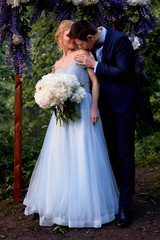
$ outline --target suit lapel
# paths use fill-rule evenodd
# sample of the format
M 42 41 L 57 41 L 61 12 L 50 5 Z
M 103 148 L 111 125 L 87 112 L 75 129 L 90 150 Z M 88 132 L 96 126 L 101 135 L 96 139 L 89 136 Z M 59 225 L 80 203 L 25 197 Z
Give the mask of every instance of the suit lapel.
M 104 44 L 103 48 L 102 57 L 102 63 L 104 61 L 106 53 L 107 53 L 107 49 L 110 41 L 111 35 L 113 30 L 109 27 L 107 28 L 107 32 Z

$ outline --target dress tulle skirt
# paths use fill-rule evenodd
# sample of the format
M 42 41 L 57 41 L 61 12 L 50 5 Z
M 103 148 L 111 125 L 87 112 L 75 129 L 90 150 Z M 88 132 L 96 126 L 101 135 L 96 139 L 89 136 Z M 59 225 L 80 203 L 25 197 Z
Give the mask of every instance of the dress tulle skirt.
M 38 213 L 40 217 L 40 226 L 51 226 L 55 224 L 78 228 L 83 227 L 101 227 L 102 224 L 107 223 L 113 220 L 118 212 L 118 190 L 109 160 L 105 141 L 102 128 L 101 120 L 98 121 L 97 124 L 93 125 L 90 118 L 91 96 L 88 92 L 86 98 L 80 105 L 80 109 L 81 119 L 77 122 L 64 126 L 56 125 L 55 115 L 53 113 L 45 138 L 41 151 L 32 175 L 28 191 L 24 200 L 24 205 L 26 205 L 25 214 L 29 215 L 33 213 Z

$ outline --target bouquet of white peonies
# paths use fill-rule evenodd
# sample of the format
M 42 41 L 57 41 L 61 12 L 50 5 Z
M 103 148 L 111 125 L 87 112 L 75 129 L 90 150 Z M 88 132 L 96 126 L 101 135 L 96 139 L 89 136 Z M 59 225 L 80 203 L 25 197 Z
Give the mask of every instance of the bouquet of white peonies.
M 78 80 L 77 76 L 73 74 L 55 73 L 53 74 L 52 73 L 42 76 L 42 79 L 37 82 L 35 95 L 34 95 L 36 103 L 42 108 L 45 108 L 43 109 L 54 107 L 56 119 L 58 123 L 59 120 L 61 126 L 61 122 L 69 124 L 70 120 L 74 121 L 78 121 L 80 117 L 76 112 L 75 108 L 77 104 L 78 104 L 85 99 L 86 93 L 85 89 L 82 86 Z

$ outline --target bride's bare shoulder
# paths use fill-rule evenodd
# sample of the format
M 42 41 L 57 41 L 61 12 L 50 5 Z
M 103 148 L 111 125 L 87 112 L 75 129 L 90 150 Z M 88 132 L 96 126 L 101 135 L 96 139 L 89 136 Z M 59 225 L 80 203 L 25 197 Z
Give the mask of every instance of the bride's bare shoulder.
M 60 59 L 56 61 L 55 64 L 55 68 L 56 70 L 60 68 L 63 68 L 63 64 L 62 59 Z
M 55 64 L 61 64 L 62 60 L 63 59 L 58 59 L 60 60 L 56 60 Z
M 78 54 L 89 55 L 89 51 L 87 50 L 81 49 L 79 49 L 75 51 L 75 55 Z

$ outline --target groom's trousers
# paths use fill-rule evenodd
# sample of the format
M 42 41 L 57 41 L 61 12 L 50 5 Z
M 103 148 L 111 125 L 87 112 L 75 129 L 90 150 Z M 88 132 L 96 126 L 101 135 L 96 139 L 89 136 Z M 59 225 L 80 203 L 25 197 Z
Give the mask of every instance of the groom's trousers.
M 116 178 L 118 187 L 119 187 L 120 193 L 119 207 L 126 209 L 130 208 L 134 191 L 135 173 L 134 150 L 134 135 L 135 129 L 136 113 L 134 112 L 121 113 L 117 114 L 114 113 L 106 106 L 106 101 L 105 104 L 100 101 L 99 109 L 100 111 L 100 115 L 102 120 L 104 132 L 108 149 L 110 160 L 113 170 L 114 174 Z

